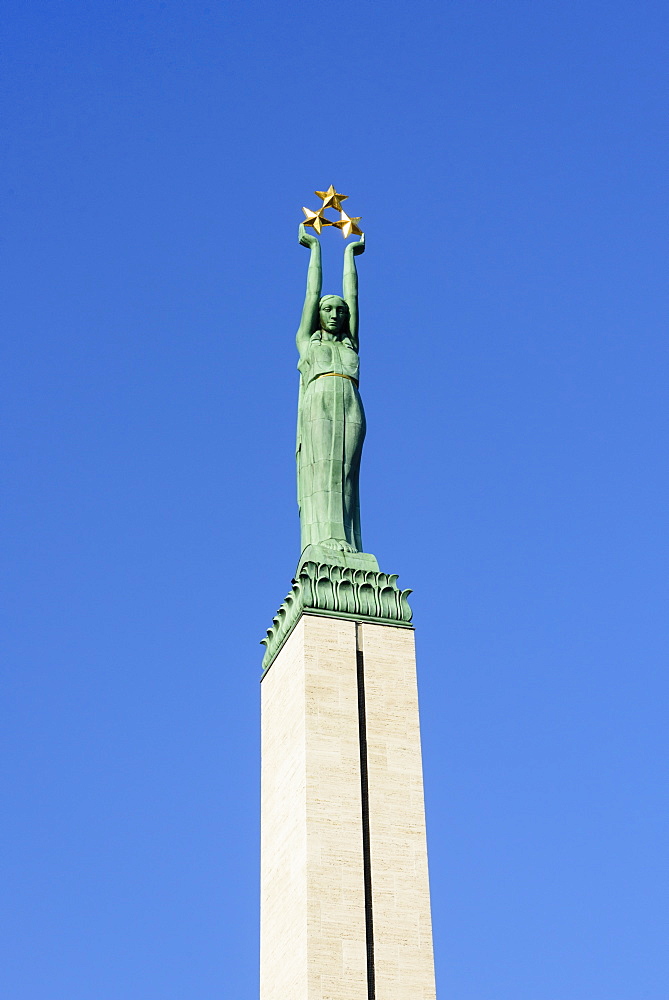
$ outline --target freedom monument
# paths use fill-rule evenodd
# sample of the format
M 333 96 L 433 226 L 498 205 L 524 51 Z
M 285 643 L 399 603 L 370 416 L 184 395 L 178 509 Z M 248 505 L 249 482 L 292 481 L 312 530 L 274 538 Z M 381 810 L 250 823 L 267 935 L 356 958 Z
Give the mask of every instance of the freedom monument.
M 397 588 L 397 575 L 381 572 L 376 557 L 364 551 L 361 537 L 359 475 L 366 421 L 359 389 L 358 257 L 366 248 L 358 222 L 341 207 L 346 197 L 330 185 L 316 211 L 305 208 L 298 241 L 310 251 L 305 301 L 296 339 L 300 377 L 296 456 L 301 552 L 292 586 L 266 634 L 262 684 L 261 920 L 260 1000 L 435 1000 L 435 990 L 413 626 L 407 591 Z M 329 225 L 356 239 L 345 246 L 342 295 L 322 295 L 320 231 Z

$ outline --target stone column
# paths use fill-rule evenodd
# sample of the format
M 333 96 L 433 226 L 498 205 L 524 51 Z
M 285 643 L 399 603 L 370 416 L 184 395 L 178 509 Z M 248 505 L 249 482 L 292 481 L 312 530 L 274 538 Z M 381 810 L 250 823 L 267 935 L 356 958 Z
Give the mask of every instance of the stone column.
M 261 1000 L 435 1000 L 413 629 L 303 612 L 266 672 L 262 685 Z
M 425 819 L 414 640 L 414 629 L 364 623 L 359 626 L 360 656 L 364 664 L 369 805 L 372 913 L 373 919 L 375 996 L 382 1000 L 435 1000 L 435 987 Z

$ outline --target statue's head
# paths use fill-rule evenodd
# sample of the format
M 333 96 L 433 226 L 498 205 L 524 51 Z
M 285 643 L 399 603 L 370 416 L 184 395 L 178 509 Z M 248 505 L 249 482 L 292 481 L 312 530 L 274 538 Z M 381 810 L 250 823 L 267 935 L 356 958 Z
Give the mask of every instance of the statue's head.
M 319 304 L 320 328 L 329 333 L 343 335 L 347 335 L 349 331 L 349 308 L 346 302 L 340 297 L 336 295 L 326 295 L 321 298 Z

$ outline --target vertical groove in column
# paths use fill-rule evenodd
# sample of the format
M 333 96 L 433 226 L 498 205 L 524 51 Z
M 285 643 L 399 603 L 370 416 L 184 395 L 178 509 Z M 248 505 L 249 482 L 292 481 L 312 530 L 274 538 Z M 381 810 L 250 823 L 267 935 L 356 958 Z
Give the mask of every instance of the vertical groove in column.
M 368 771 L 366 723 L 364 656 L 361 639 L 361 624 L 356 622 L 356 649 L 360 764 L 361 786 L 363 858 L 366 940 L 367 978 L 367 990 L 368 1000 L 375 1000 L 375 973 L 371 867 Z

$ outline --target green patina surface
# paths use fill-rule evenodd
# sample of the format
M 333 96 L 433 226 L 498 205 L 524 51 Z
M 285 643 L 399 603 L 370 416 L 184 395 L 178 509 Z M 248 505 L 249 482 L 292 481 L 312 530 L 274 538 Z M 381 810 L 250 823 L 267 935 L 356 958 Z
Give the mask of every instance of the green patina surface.
M 363 569 L 353 569 L 328 563 L 305 562 L 301 567 L 290 591 L 274 618 L 266 638 L 261 641 L 266 647 L 262 665 L 263 673 L 267 671 L 303 612 L 311 612 L 366 621 L 410 627 L 412 615 L 408 600 L 411 590 L 401 590 L 396 586 L 397 576 Z
M 410 627 L 411 613 L 407 598 L 411 590 L 399 590 L 396 585 L 397 576 L 381 573 L 375 555 L 363 552 L 360 523 L 359 472 L 365 432 L 365 417 L 359 390 L 358 280 L 355 257 L 365 252 L 364 237 L 347 245 L 344 252 L 343 296 L 322 295 L 321 247 L 318 239 L 299 226 L 299 242 L 310 250 L 306 295 L 297 338 L 300 378 L 296 449 L 298 502 L 301 531 L 301 555 L 291 591 L 281 606 L 267 634 L 263 669 L 265 673 L 303 612 L 307 611 Z
M 321 242 L 301 225 L 298 240 L 310 250 L 306 293 L 301 320 L 296 339 L 299 356 L 300 383 L 296 448 L 298 501 L 301 530 L 301 552 L 314 545 L 342 553 L 362 551 L 359 493 L 360 462 L 365 434 L 365 416 L 359 391 L 358 324 L 358 283 L 355 257 L 365 251 L 364 239 L 347 244 L 344 252 L 343 297 L 332 295 L 322 296 Z

